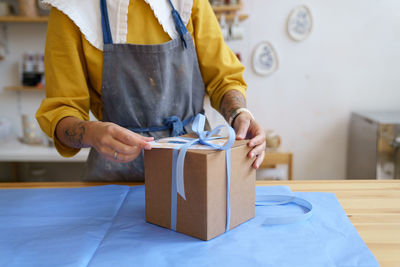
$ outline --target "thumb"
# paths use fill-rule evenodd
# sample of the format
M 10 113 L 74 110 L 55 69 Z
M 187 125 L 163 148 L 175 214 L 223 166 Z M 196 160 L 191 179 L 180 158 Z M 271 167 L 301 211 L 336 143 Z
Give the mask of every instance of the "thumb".
M 238 117 L 234 124 L 234 126 L 236 133 L 236 138 L 237 140 L 241 140 L 245 139 L 245 138 L 247 134 L 250 123 L 250 122 L 246 120 L 242 120 L 239 118 Z

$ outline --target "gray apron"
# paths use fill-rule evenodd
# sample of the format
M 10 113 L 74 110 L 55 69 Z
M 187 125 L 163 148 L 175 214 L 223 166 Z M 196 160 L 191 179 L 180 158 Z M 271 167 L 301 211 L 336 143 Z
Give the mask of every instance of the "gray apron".
M 205 89 L 198 63 L 197 55 L 192 38 L 170 2 L 176 19 L 175 23 L 181 38 L 172 40 L 167 43 L 156 45 L 113 44 L 108 20 L 106 0 L 100 0 L 101 4 L 104 46 L 103 61 L 102 95 L 103 117 L 103 122 L 112 122 L 126 128 L 135 130 L 144 136 L 152 136 L 156 139 L 170 136 L 171 130 L 163 128 L 172 128 L 174 124 L 179 124 L 183 121 L 189 122 L 196 114 L 204 112 L 203 105 Z M 112 162 L 102 157 L 96 150 L 92 148 L 87 161 L 84 180 L 89 181 L 144 181 L 144 174 L 143 153 L 134 161 L 127 163 Z M 165 118 L 172 118 L 179 121 L 166 122 Z M 189 131 L 188 124 L 183 130 Z

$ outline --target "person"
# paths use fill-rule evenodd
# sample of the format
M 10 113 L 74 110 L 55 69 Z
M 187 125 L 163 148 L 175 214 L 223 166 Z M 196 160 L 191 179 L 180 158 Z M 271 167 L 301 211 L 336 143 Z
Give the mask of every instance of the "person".
M 208 0 L 128 0 L 66 1 L 46 0 L 52 7 L 49 20 L 45 50 L 46 96 L 37 112 L 36 117 L 43 131 L 54 139 L 55 147 L 62 156 L 71 157 L 84 147 L 91 147 L 86 166 L 85 181 L 144 181 L 143 150 L 151 149 L 150 141 L 167 136 L 175 136 L 190 132 L 190 124 L 196 115 L 203 112 L 204 94 L 209 94 L 212 106 L 219 111 L 235 130 L 237 139 L 249 138 L 250 151 L 248 156 L 253 159 L 252 168 L 259 168 L 265 154 L 265 132 L 247 109 L 245 97 L 246 85 L 243 79 L 244 67 L 225 43 L 219 25 Z M 90 109 L 99 121 L 89 121 Z

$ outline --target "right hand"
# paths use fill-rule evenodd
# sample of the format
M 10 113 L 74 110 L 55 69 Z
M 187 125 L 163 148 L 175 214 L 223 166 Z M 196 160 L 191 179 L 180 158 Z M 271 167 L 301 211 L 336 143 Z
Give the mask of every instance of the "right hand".
M 132 161 L 140 155 L 142 149 L 151 150 L 151 146 L 148 142 L 154 141 L 154 137 L 146 137 L 133 132 L 116 124 L 109 122 L 89 122 L 90 124 L 87 129 L 87 143 L 94 148 L 105 158 L 111 161 L 125 163 Z

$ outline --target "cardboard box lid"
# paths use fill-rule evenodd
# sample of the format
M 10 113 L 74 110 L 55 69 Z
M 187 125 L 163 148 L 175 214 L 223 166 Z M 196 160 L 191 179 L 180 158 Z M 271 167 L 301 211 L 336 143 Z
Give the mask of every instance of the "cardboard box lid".
M 214 149 L 210 147 L 209 149 L 191 149 L 189 148 L 187 152 L 189 153 L 204 154 L 209 154 L 217 152 L 221 150 Z M 245 145 L 250 141 L 248 140 L 235 140 L 235 142 L 232 147 L 233 148 Z M 187 137 L 196 138 L 198 137 L 194 134 L 186 134 L 179 137 Z M 155 147 L 152 149 L 165 149 L 169 150 L 172 148 L 159 148 Z M 221 140 L 227 140 L 226 136 L 225 138 L 221 138 Z
M 209 148 L 211 149 L 206 149 L 202 150 L 198 149 L 188 149 L 188 153 L 204 154 L 208 154 L 215 153 L 219 151 L 221 151 L 220 150 Z M 233 148 L 245 145 L 247 145 L 247 144 L 249 140 L 236 140 L 232 147 Z M 227 139 L 225 138 L 224 138 L 225 140 Z

